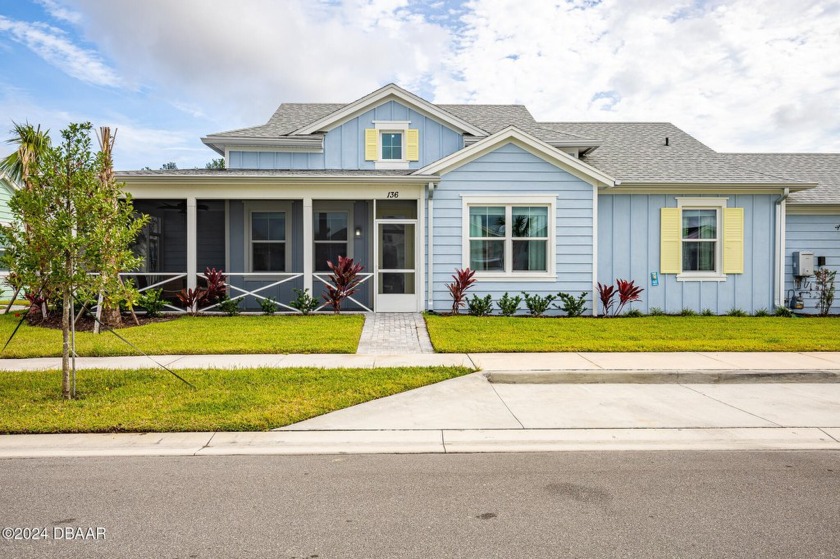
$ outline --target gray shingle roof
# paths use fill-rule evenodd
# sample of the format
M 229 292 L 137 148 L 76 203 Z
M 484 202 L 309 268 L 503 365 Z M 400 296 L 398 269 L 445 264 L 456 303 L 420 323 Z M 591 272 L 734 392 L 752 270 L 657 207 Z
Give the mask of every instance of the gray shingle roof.
M 325 103 L 282 103 L 266 124 L 259 126 L 232 130 L 208 135 L 214 137 L 246 137 L 269 138 L 287 135 L 295 130 L 326 116 L 346 106 L 345 104 Z
M 625 183 L 661 184 L 665 183 L 710 184 L 778 184 L 790 181 L 786 177 L 764 172 L 755 171 L 736 164 L 670 123 L 658 122 L 564 122 L 560 123 L 540 123 L 541 127 L 553 128 L 600 140 L 600 146 L 581 159 L 585 162 Z M 664 145 L 666 136 L 669 140 L 669 146 Z
M 816 188 L 790 194 L 789 202 L 793 204 L 840 204 L 840 153 L 727 153 L 721 155 L 736 164 L 747 168 L 758 169 L 787 177 L 795 180 L 819 183 Z

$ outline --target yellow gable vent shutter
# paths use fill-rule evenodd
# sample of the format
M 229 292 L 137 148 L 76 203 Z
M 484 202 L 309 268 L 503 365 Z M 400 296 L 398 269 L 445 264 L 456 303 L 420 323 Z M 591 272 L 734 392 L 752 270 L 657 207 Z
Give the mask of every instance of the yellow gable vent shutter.
M 723 274 L 739 274 L 744 273 L 744 208 L 723 208 Z
M 370 161 L 374 161 L 379 159 L 378 148 L 378 131 L 375 129 L 365 129 L 365 160 Z
M 667 274 L 677 274 L 681 272 L 681 210 L 678 208 L 661 208 L 660 255 L 660 273 Z
M 415 129 L 406 129 L 406 159 L 409 161 L 419 161 L 419 130 Z

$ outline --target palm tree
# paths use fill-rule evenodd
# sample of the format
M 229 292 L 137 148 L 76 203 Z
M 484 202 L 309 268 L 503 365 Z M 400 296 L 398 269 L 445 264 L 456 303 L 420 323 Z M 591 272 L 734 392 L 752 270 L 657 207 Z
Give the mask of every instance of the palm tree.
M 41 131 L 40 125 L 33 127 L 30 123 L 21 124 L 13 122 L 13 129 L 9 132 L 13 135 L 6 143 L 17 144 L 17 149 L 0 161 L 0 172 L 4 172 L 14 181 L 23 185 L 28 192 L 34 188 L 32 177 L 37 171 L 38 164 L 45 156 L 50 147 L 49 131 Z M 5 312 L 8 312 L 22 288 L 20 285 L 15 285 L 15 291 Z M 46 304 L 42 302 L 41 307 L 42 313 L 46 319 Z M 29 227 L 24 219 L 24 228 L 28 235 Z
M 40 125 L 33 127 L 30 123 L 21 124 L 13 122 L 13 127 L 10 133 L 14 136 L 6 141 L 8 143 L 18 145 L 17 150 L 0 161 L 0 171 L 5 171 L 9 177 L 24 185 L 27 190 L 31 190 L 32 186 L 31 176 L 36 171 L 38 163 L 43 157 L 50 146 L 49 130 L 41 132 Z

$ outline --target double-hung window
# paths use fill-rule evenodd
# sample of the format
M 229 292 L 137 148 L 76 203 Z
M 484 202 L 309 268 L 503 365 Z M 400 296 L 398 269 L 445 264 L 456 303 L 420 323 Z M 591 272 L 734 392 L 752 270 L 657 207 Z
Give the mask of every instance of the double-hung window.
M 250 243 L 250 259 L 252 272 L 285 272 L 287 260 L 287 244 L 286 239 L 287 221 L 287 214 L 283 211 L 251 211 L 250 216 L 251 220 Z
M 515 277 L 545 277 L 553 274 L 553 201 L 543 198 L 547 201 L 529 201 L 525 203 L 501 203 L 494 200 L 468 200 L 465 205 L 466 231 L 464 264 L 484 276 Z
M 349 211 L 316 211 L 314 218 L 315 272 L 328 272 L 327 260 L 337 265 L 339 255 L 345 257 L 349 256 Z
M 403 132 L 382 131 L 380 136 L 381 144 L 381 160 L 394 160 L 399 161 L 403 160 Z
M 682 272 L 718 272 L 719 226 L 718 209 L 697 209 L 683 208 L 682 213 L 681 235 L 682 241 Z

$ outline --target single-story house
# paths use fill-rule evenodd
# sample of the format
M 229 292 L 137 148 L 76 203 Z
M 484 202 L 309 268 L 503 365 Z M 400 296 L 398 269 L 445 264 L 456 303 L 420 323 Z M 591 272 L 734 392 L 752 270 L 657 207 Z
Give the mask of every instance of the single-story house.
M 283 103 L 264 125 L 207 135 L 202 141 L 225 159 L 226 170 L 125 171 L 118 174 L 140 210 L 153 217 L 138 246 L 146 260 L 138 280 L 141 286 L 158 285 L 171 289 L 201 285 L 204 268 L 223 269 L 228 275 L 232 296 L 245 295 L 246 305 L 254 308 L 259 297 L 272 297 L 284 306 L 294 297 L 293 289 L 307 288 L 318 298 L 328 273 L 327 262 L 345 254 L 364 265 L 364 283 L 347 308 L 380 312 L 446 310 L 452 305 L 446 286 L 457 268 L 477 270 L 474 293 L 498 298 L 506 292 L 587 294 L 589 313 L 598 313 L 597 283 L 611 283 L 618 278 L 633 280 L 646 289 L 634 307 L 646 312 L 656 307 L 672 314 L 686 308 L 723 314 L 734 308 L 749 312 L 787 305 L 791 294 L 801 296 L 813 313 L 814 278 L 792 267 L 793 253 L 836 271 L 840 266 L 840 154 L 720 154 L 668 122 L 537 122 L 523 105 L 436 105 L 392 84 L 350 103 Z

